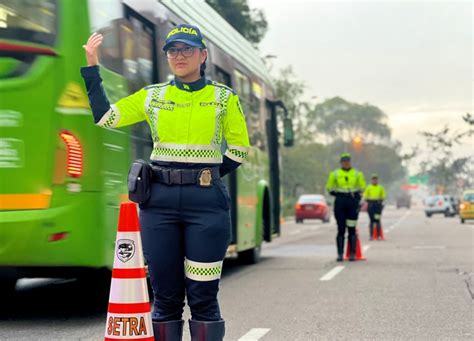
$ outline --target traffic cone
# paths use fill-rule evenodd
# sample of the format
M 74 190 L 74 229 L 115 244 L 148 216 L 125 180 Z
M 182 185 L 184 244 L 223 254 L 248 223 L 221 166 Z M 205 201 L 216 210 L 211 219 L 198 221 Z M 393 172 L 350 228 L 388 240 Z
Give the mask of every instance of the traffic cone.
M 358 237 L 358 232 L 356 228 L 356 247 L 355 260 L 366 260 L 362 253 L 362 249 L 359 236 Z M 350 243 L 348 239 L 347 245 L 345 258 L 343 259 L 348 260 L 350 257 Z
M 104 341 L 121 340 L 131 340 L 154 341 L 151 313 L 142 248 L 139 223 L 136 204 L 131 202 L 121 203 L 116 241 L 115 254 L 112 275 L 107 318 Z
M 383 228 L 381 225 L 380 231 L 380 235 L 378 234 L 378 230 L 377 225 L 378 224 L 374 223 L 373 230 L 373 240 L 385 240 L 383 232 Z
M 373 225 L 373 229 L 372 238 L 373 240 L 377 240 L 378 233 L 377 230 L 377 225 L 375 222 Z

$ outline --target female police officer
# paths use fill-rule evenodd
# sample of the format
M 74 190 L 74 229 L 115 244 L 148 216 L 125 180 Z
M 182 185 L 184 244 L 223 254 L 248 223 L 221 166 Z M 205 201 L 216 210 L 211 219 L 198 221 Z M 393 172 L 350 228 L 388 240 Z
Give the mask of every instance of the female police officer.
M 185 294 L 193 316 L 189 322 L 192 341 L 222 340 L 224 335 L 224 322 L 221 317 L 217 298 L 218 286 L 224 257 L 230 238 L 230 228 L 229 195 L 220 177 L 237 168 L 247 155 L 249 143 L 245 119 L 237 95 L 228 87 L 206 79 L 204 72 L 207 50 L 200 31 L 197 27 L 183 24 L 176 27 L 169 33 L 163 48 L 175 77 L 170 82 L 148 86 L 110 106 L 102 87 L 98 64 L 97 49 L 103 40 L 101 34 L 93 34 L 85 46 L 88 65 L 80 70 L 85 81 L 92 111 L 96 125 L 108 128 L 117 128 L 146 120 L 149 124 L 154 145 L 151 159 L 153 170 L 153 180 L 150 199 L 140 206 L 140 218 L 145 259 L 148 265 L 155 299 L 152 317 L 155 335 L 160 340 L 181 340 L 183 325 L 182 316 Z M 227 148 L 222 156 L 223 138 Z

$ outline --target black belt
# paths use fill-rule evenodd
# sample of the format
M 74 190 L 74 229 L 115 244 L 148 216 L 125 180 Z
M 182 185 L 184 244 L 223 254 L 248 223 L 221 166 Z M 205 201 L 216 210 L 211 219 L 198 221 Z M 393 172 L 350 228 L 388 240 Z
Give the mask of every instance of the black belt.
M 156 167 L 152 167 L 153 172 L 152 181 L 161 183 L 169 185 L 179 185 L 194 184 L 198 183 L 200 177 L 203 171 L 208 170 L 211 172 L 212 179 L 216 179 L 220 178 L 219 169 L 218 167 L 213 167 L 198 169 L 179 169 Z
M 370 204 L 381 204 L 383 200 L 381 199 L 376 200 L 372 199 L 366 199 L 366 201 Z
M 338 197 L 349 197 L 353 198 L 361 195 L 360 192 L 336 192 L 335 196 Z

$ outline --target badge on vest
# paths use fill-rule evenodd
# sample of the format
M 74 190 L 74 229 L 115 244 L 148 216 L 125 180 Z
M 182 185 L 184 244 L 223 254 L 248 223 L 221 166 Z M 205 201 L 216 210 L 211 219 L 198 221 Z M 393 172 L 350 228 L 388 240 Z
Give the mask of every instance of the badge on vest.
M 211 170 L 209 169 L 203 169 L 200 174 L 199 177 L 199 185 L 202 187 L 209 187 L 211 186 L 212 178 Z

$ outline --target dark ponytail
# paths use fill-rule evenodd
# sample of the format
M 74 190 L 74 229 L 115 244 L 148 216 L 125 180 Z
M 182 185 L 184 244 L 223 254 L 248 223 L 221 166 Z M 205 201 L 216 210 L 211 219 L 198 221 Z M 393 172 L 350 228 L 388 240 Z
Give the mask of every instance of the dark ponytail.
M 200 66 L 200 74 L 202 78 L 205 74 L 205 72 L 206 68 L 207 56 L 205 60 Z

